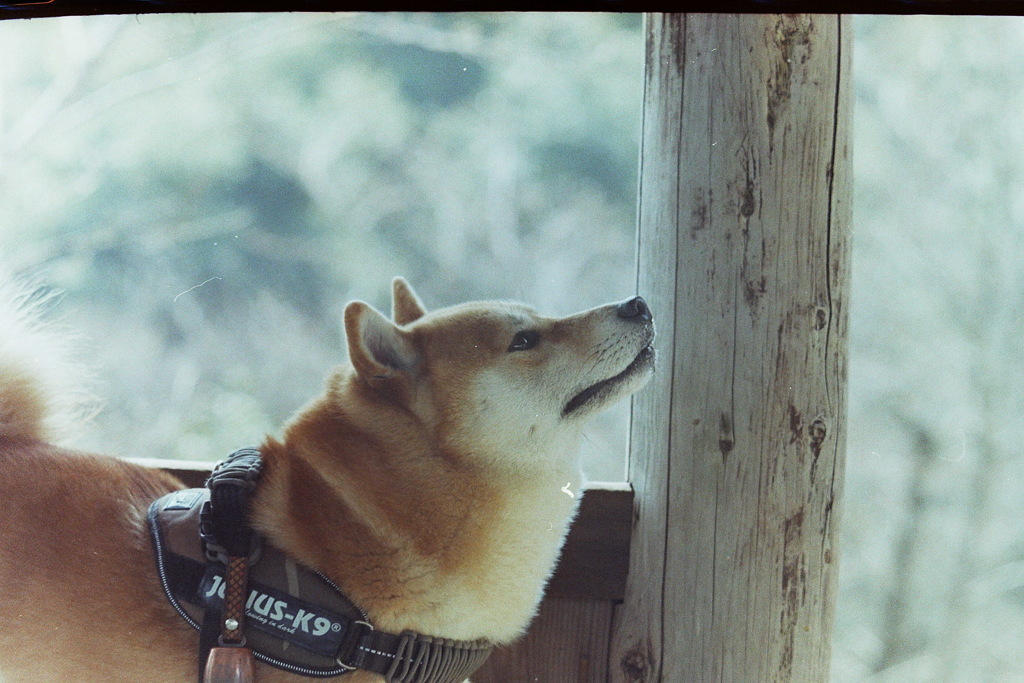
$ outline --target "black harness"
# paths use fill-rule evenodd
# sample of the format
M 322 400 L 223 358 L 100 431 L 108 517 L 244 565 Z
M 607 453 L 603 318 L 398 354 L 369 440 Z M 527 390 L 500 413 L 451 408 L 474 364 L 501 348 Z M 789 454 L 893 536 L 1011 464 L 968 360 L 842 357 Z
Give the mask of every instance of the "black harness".
M 213 471 L 205 489 L 189 489 L 170 493 L 155 501 L 149 509 L 149 524 L 163 590 L 172 606 L 188 624 L 200 632 L 200 682 L 207 655 L 216 645 L 222 630 L 225 572 L 228 557 L 247 556 L 249 568 L 243 640 L 260 661 L 294 673 L 321 678 L 340 676 L 359 668 L 381 674 L 388 683 L 461 683 L 486 660 L 494 646 L 485 641 L 457 641 L 426 636 L 410 631 L 394 634 L 375 630 L 364 612 L 344 595 L 340 588 L 322 574 L 301 565 L 257 535 L 248 524 L 248 504 L 263 466 L 258 450 L 249 448 L 236 451 Z

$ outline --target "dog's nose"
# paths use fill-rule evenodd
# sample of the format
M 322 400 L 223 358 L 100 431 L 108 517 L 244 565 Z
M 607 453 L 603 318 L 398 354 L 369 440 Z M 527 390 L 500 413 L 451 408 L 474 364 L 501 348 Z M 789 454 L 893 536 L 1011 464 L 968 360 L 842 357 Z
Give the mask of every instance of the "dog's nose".
M 617 306 L 616 310 L 619 317 L 625 319 L 638 319 L 646 321 L 652 321 L 652 316 L 651 312 L 643 297 L 636 296 L 623 302 Z

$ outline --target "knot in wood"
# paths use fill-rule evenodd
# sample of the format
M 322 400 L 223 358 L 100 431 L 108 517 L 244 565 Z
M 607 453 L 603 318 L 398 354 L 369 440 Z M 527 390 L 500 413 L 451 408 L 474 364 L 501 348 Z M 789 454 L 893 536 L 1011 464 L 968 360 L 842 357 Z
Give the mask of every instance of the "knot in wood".
M 810 445 L 813 453 L 816 458 L 820 454 L 821 448 L 827 433 L 826 425 L 823 419 L 817 418 L 811 423 L 809 430 L 809 434 L 811 441 Z
M 635 683 L 642 683 L 647 680 L 648 670 L 648 663 L 647 658 L 642 648 L 638 645 L 627 652 L 620 661 L 621 669 L 628 681 Z

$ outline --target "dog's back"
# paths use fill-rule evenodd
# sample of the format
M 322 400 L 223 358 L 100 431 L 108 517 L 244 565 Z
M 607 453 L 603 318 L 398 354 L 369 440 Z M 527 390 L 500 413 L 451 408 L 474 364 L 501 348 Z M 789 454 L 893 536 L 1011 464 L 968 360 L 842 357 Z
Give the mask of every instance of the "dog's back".
M 121 461 L 65 451 L 40 441 L 23 437 L 0 437 L 0 601 L 0 678 L 4 683 L 78 680 L 107 681 L 188 680 L 194 675 L 186 659 L 176 654 L 193 647 L 194 636 L 184 623 L 167 612 L 159 593 L 159 583 L 145 530 L 144 514 L 149 501 L 178 486 L 174 478 Z M 154 654 L 168 652 L 158 671 L 177 671 L 175 678 L 152 678 L 154 660 L 117 654 L 125 644 L 125 633 L 152 633 Z M 83 661 L 82 653 L 96 653 Z M 12 385 L 0 385 L 1 393 Z

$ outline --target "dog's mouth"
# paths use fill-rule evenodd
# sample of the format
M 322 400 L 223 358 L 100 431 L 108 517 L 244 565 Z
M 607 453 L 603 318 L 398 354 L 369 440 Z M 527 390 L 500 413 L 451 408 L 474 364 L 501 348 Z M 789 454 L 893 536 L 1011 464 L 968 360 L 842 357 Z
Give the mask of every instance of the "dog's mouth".
M 655 352 L 652 345 L 648 345 L 641 350 L 630 364 L 622 371 L 614 376 L 591 385 L 572 397 L 563 409 L 562 416 L 568 417 L 596 400 L 602 400 L 614 393 L 616 387 L 638 375 L 649 372 L 654 368 Z

